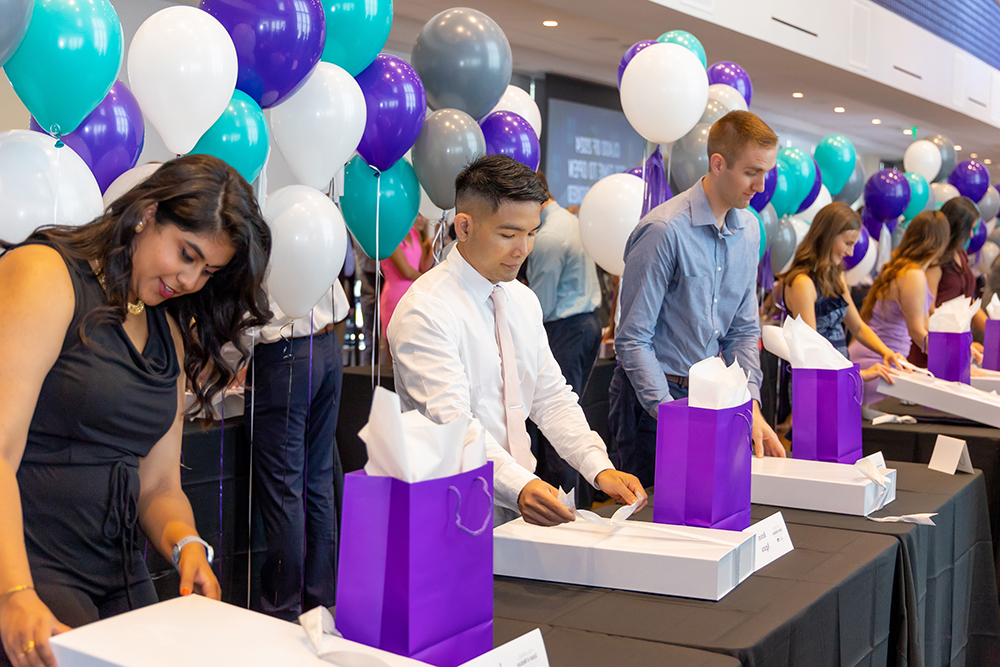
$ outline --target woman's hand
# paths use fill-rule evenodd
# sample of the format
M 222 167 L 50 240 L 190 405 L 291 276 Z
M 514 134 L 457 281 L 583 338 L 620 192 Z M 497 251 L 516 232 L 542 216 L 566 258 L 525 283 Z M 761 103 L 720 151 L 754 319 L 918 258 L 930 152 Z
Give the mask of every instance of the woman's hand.
M 180 595 L 185 596 L 194 593 L 216 600 L 221 600 L 221 591 L 218 581 L 207 560 L 207 555 L 204 546 L 199 543 L 194 542 L 185 545 L 181 551 L 178 567 L 180 578 Z
M 888 351 L 883 355 L 884 365 L 890 368 L 895 368 L 901 370 L 906 369 L 909 373 L 904 364 L 907 360 L 905 356 L 901 354 L 892 351 Z
M 973 342 L 971 346 L 971 350 L 972 358 L 975 364 L 981 366 L 983 362 L 983 346 L 979 343 Z
M 56 667 L 56 662 L 48 640 L 52 636 L 70 630 L 68 626 L 59 622 L 33 590 L 12 593 L 0 600 L 0 635 L 2 639 L 3 648 L 14 667 Z
M 876 363 L 871 367 L 860 372 L 863 381 L 867 382 L 871 380 L 880 378 L 885 380 L 889 385 L 894 384 L 893 376 L 897 373 L 894 369 L 887 365 L 879 363 Z

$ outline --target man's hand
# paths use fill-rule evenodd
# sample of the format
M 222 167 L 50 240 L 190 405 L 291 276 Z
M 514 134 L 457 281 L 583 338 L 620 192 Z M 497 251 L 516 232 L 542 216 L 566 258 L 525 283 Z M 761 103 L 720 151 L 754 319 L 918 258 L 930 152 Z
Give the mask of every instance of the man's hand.
M 641 503 L 637 507 L 637 511 L 646 506 L 646 495 L 638 479 L 633 475 L 613 469 L 606 469 L 597 475 L 595 481 L 600 490 L 625 505 L 630 505 L 641 499 Z
M 518 498 L 518 507 L 526 523 L 547 526 L 553 526 L 573 521 L 576 517 L 558 501 L 558 491 L 547 483 L 539 479 L 534 479 L 524 486 Z
M 754 453 L 757 458 L 761 458 L 766 455 L 776 457 L 785 458 L 786 454 L 785 450 L 773 429 L 766 422 L 760 412 L 759 405 L 755 399 L 753 402 L 753 425 L 752 432 L 754 448 Z

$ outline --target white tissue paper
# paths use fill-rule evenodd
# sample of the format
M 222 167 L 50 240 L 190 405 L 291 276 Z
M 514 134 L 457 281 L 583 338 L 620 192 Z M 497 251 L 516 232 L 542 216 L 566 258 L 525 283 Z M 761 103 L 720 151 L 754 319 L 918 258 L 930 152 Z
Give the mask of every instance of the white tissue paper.
M 989 303 L 985 309 L 989 318 L 992 319 L 1000 319 L 1000 298 L 997 293 L 994 293 Z
M 972 318 L 980 308 L 981 300 L 970 301 L 967 297 L 961 296 L 944 303 L 930 315 L 929 324 L 929 331 L 947 333 L 964 333 L 970 331 Z
M 578 518 L 593 524 L 608 527 L 615 527 L 624 523 L 635 511 L 645 496 L 639 495 L 635 503 L 619 508 L 609 520 L 589 510 L 578 510 L 575 505 L 575 487 L 567 493 L 560 487 L 558 491 L 558 501 Z
M 410 483 L 426 481 L 450 476 L 478 468 L 486 464 L 485 432 L 480 429 L 477 437 L 467 437 L 476 432 L 470 429 L 471 419 L 464 414 L 445 424 L 434 423 L 415 410 L 403 413 L 398 395 L 381 387 L 376 387 L 368 422 L 358 434 L 366 445 L 369 460 L 364 469 L 368 475 L 392 477 Z
M 324 607 L 317 607 L 299 616 L 299 622 L 318 657 L 339 667 L 416 667 L 427 664 L 413 659 L 397 655 L 343 639 L 339 632 L 335 629 L 333 615 Z
M 798 368 L 837 370 L 854 367 L 852 362 L 835 348 L 828 340 L 807 324 L 799 317 L 787 318 L 781 328 L 770 326 L 762 326 L 762 338 L 765 349 L 790 363 L 793 369 Z
M 728 368 L 720 357 L 711 357 L 691 365 L 689 372 L 689 392 L 688 403 L 690 407 L 720 410 L 740 406 L 751 400 L 751 396 L 747 386 L 748 378 L 735 360 Z

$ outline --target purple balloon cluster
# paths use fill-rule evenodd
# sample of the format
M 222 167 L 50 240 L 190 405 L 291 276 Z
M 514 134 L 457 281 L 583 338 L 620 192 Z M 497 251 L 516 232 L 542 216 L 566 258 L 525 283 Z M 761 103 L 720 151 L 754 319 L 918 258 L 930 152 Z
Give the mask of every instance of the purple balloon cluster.
M 483 118 L 479 123 L 485 139 L 487 154 L 502 154 L 507 155 L 524 164 L 533 170 L 537 170 L 540 162 L 540 147 L 538 139 L 532 127 L 521 115 L 508 111 L 496 111 Z
M 901 215 L 908 205 L 911 193 L 908 179 L 904 174 L 894 169 L 884 169 L 873 175 L 866 183 L 864 189 L 865 208 L 875 220 L 882 222 L 888 222 L 897 218 Z
M 962 196 L 968 197 L 974 202 L 979 202 L 985 195 L 990 185 L 990 177 L 988 168 L 977 160 L 970 159 L 962 162 L 957 165 L 948 177 L 948 182 L 956 188 Z
M 708 81 L 710 85 L 717 84 L 729 85 L 737 90 L 744 98 L 748 106 L 750 106 L 753 93 L 752 83 L 746 70 L 736 63 L 728 61 L 721 61 L 707 68 Z
M 369 165 L 380 171 L 388 170 L 411 148 L 419 135 L 423 126 L 427 105 L 424 87 L 415 70 L 403 60 L 388 54 L 379 54 L 371 65 L 355 77 L 364 94 L 367 107 L 366 126 L 357 151 Z

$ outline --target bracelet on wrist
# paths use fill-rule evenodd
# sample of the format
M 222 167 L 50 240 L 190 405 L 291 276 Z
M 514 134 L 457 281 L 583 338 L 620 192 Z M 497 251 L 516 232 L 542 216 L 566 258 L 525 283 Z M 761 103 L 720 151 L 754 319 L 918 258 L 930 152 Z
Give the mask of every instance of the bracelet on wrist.
M 21 585 L 15 586 L 1 593 L 0 594 L 0 601 L 12 595 L 23 591 L 34 590 L 34 586 L 29 584 L 30 585 Z

